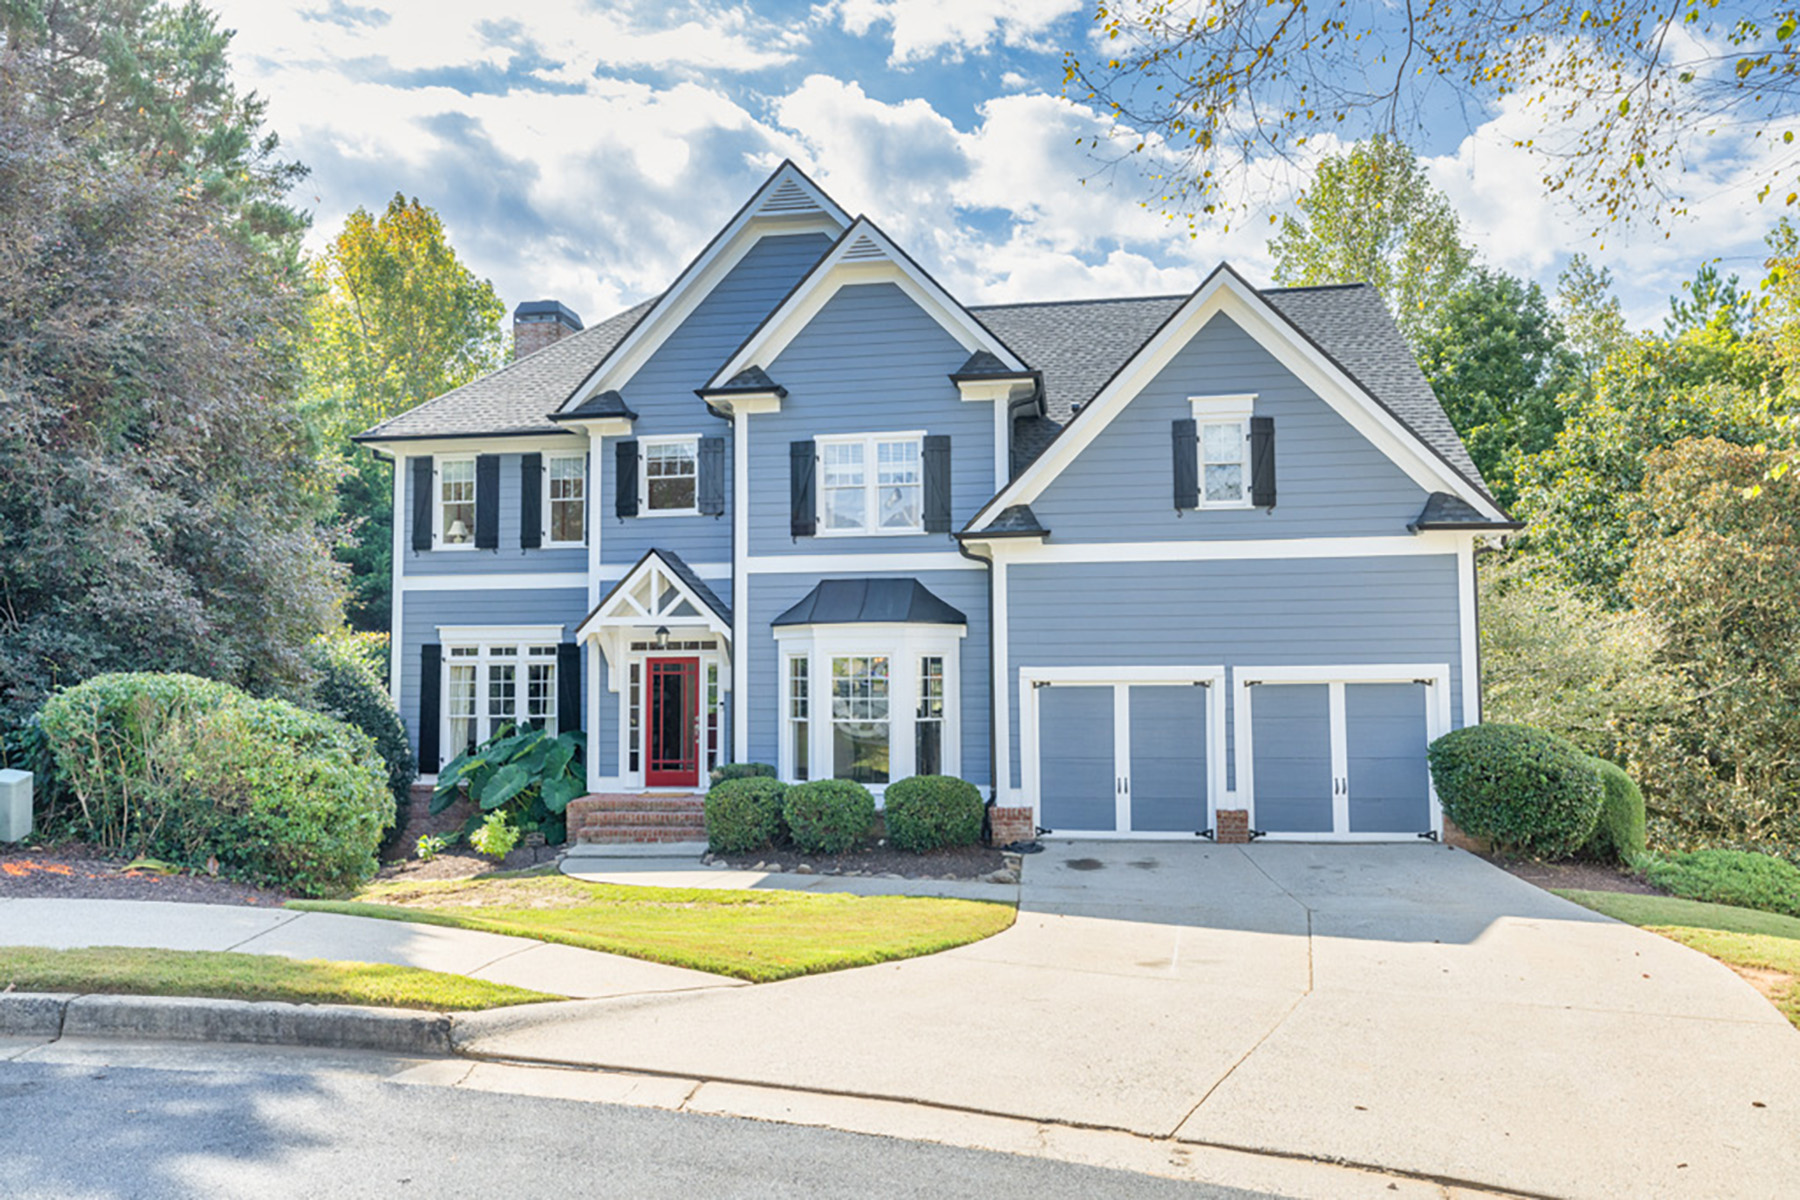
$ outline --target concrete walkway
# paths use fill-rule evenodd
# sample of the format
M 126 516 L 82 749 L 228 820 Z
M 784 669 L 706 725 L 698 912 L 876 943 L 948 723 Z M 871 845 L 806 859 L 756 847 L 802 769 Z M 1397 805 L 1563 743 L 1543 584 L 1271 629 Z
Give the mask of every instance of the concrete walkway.
M 901 895 L 1016 902 L 1020 894 L 1019 885 L 996 884 L 978 880 L 935 880 L 750 871 L 700 864 L 697 855 L 686 861 L 640 855 L 621 855 L 599 846 L 573 847 L 561 863 L 562 873 L 588 882 L 678 888 L 743 889 L 802 891 L 870 896 Z
M 582 999 L 612 998 L 742 986 L 742 980 L 536 940 L 437 926 L 333 914 L 232 906 L 139 901 L 0 898 L 0 946 L 78 947 L 119 946 L 237 952 L 401 965 L 457 974 Z
M 1351 1162 L 1552 1196 L 1769 1196 L 1789 1194 L 1800 1171 L 1800 1035 L 1750 986 L 1711 959 L 1560 900 L 1461 852 L 1438 847 L 1085 843 L 1062 845 L 1027 862 L 1019 923 L 999 937 L 932 957 L 757 987 L 605 1000 L 544 1010 L 483 1013 L 458 1024 L 467 1052 L 902 1100 L 1033 1120 L 1094 1125 L 1209 1145 Z

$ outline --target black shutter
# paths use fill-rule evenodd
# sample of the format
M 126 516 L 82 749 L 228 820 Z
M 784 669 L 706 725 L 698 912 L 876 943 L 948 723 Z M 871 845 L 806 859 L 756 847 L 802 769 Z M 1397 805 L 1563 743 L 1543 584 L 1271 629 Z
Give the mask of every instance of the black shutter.
M 952 513 L 951 457 L 951 438 L 947 435 L 928 435 L 923 440 L 923 527 L 927 533 L 947 533 L 951 531 Z
M 413 476 L 412 518 L 413 522 L 411 544 L 414 551 L 429 551 L 433 544 L 433 516 L 434 460 L 430 455 L 412 458 Z
M 425 644 L 420 647 L 418 766 L 421 773 L 436 773 L 441 765 L 440 732 L 441 646 L 437 644 Z
M 794 538 L 814 536 L 816 529 L 816 454 L 814 442 L 810 440 L 790 442 L 790 487 L 791 533 Z
M 1251 477 L 1251 500 L 1254 507 L 1274 508 L 1276 502 L 1276 473 L 1274 419 L 1269 417 L 1252 417 L 1250 423 Z
M 520 546 L 525 549 L 538 548 L 542 545 L 542 503 L 543 459 L 540 453 L 521 454 Z
M 476 493 L 475 546 L 481 549 L 497 549 L 499 540 L 499 479 L 500 455 L 478 455 L 476 461 Z
M 699 445 L 697 491 L 699 512 L 704 515 L 722 516 L 725 508 L 725 473 L 724 438 L 720 436 L 708 436 L 700 438 Z
M 635 438 L 617 443 L 615 453 L 615 501 L 616 515 L 621 518 L 638 516 L 638 488 L 639 446 Z
M 1197 508 L 1199 503 L 1199 470 L 1197 436 L 1197 422 L 1191 418 L 1172 421 L 1173 469 L 1173 500 L 1176 510 Z
M 557 646 L 557 725 L 559 733 L 581 730 L 582 692 L 581 650 L 577 643 L 562 643 Z

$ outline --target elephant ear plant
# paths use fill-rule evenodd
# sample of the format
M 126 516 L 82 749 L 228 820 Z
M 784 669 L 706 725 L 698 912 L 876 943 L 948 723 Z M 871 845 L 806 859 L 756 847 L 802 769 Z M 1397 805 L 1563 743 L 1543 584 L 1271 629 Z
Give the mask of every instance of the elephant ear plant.
M 586 739 L 581 731 L 568 731 L 554 737 L 533 726 L 519 730 L 507 723 L 487 742 L 459 756 L 440 771 L 429 811 L 437 815 L 464 794 L 477 808 L 463 829 L 465 837 L 483 824 L 489 813 L 504 812 L 514 827 L 522 832 L 540 831 L 550 845 L 566 841 L 565 812 L 569 803 L 587 792 L 582 758 Z

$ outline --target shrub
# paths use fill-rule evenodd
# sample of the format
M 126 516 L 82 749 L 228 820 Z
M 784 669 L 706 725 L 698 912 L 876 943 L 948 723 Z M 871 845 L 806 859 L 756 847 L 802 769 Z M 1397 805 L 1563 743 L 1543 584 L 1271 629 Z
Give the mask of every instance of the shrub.
M 705 799 L 705 820 L 710 850 L 716 853 L 737 853 L 765 847 L 780 834 L 783 802 L 787 787 L 778 780 L 760 776 L 751 776 L 727 780 L 713 787 Z
M 891 785 L 885 793 L 884 813 L 888 839 L 899 848 L 918 853 L 949 846 L 971 845 L 980 838 L 983 820 L 983 802 L 975 785 L 955 777 L 926 775 L 908 778 Z
M 1652 883 L 1684 898 L 1800 916 L 1800 867 L 1772 855 L 1743 851 L 1712 849 L 1679 854 L 1651 862 L 1645 873 Z
M 794 847 L 805 853 L 841 853 L 850 849 L 867 833 L 874 820 L 875 810 L 872 794 L 860 784 L 847 780 L 827 779 L 796 785 L 786 791 L 782 811 Z
M 498 859 L 504 859 L 516 846 L 521 836 L 520 832 L 510 821 L 504 811 L 489 812 L 483 823 L 470 836 L 470 844 L 478 853 Z
M 1601 860 L 1632 864 L 1644 855 L 1646 848 L 1646 809 L 1643 795 L 1629 775 L 1615 763 L 1595 757 L 1590 762 L 1600 773 L 1604 788 L 1602 808 L 1593 833 L 1583 848 L 1584 854 Z
M 394 806 L 369 737 L 344 723 L 278 700 L 256 700 L 226 685 L 186 675 L 118 674 L 99 676 L 53 697 L 42 709 L 43 731 L 76 796 L 70 816 L 76 833 L 108 850 L 199 867 L 211 856 L 230 875 L 311 895 L 349 889 L 372 875 L 381 832 L 393 822 Z
M 504 809 L 512 824 L 522 831 L 540 831 L 550 845 L 566 841 L 566 811 L 568 803 L 586 793 L 586 779 L 582 764 L 585 735 L 577 729 L 553 737 L 533 726 L 517 732 L 512 724 L 502 724 L 487 742 L 455 758 L 440 771 L 429 810 L 435 816 L 465 793 L 478 809 L 465 824 L 465 834 L 472 834 L 487 819 L 482 814 Z
M 1428 752 L 1431 773 L 1444 813 L 1467 834 L 1491 840 L 1499 849 L 1546 858 L 1566 857 L 1580 848 L 1594 831 L 1606 788 L 1591 759 L 1566 740 L 1526 725 L 1484 724 L 1453 731 L 1432 742 Z
M 778 771 L 773 765 L 761 763 L 726 763 L 713 768 L 710 773 L 710 781 L 712 785 L 748 778 L 778 778 Z
M 374 635 L 342 633 L 317 637 L 307 649 L 306 660 L 315 677 L 309 693 L 309 707 L 350 724 L 370 736 L 381 759 L 396 806 L 396 821 L 384 836 L 383 853 L 397 845 L 404 831 L 411 787 L 417 776 L 416 761 L 403 723 L 387 688 L 383 685 L 371 640 Z

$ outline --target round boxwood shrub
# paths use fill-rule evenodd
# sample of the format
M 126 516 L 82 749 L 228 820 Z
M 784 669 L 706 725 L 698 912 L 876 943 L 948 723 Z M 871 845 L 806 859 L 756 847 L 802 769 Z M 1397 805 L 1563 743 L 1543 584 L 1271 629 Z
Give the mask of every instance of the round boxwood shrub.
M 983 804 L 976 786 L 959 778 L 935 775 L 909 777 L 889 786 L 884 797 L 885 824 L 889 841 L 901 849 L 921 853 L 943 847 L 974 844 L 980 837 L 983 817 Z
M 1449 732 L 1432 743 L 1428 751 L 1430 770 L 1444 813 L 1470 836 L 1489 839 L 1497 848 L 1542 858 L 1565 858 L 1580 849 L 1593 833 L 1603 802 L 1605 785 L 1591 758 L 1566 740 L 1533 727 L 1498 723 L 1479 725 Z
M 735 780 L 750 778 L 775 778 L 779 775 L 775 766 L 763 763 L 726 763 L 713 768 L 710 773 L 710 782 L 714 785 Z
M 787 790 L 783 803 L 782 814 L 794 846 L 803 853 L 841 854 L 852 848 L 868 831 L 874 820 L 875 808 L 872 794 L 860 784 L 846 780 L 826 779 L 793 786 Z
M 1583 849 L 1585 855 L 1605 861 L 1632 864 L 1644 854 L 1647 846 L 1645 801 L 1640 790 L 1627 773 L 1615 763 L 1595 757 L 1590 761 L 1600 773 L 1605 791 L 1601 811 L 1593 833 Z
M 757 776 L 728 780 L 713 787 L 706 796 L 704 808 L 709 848 L 714 853 L 737 853 L 766 847 L 780 833 L 783 799 L 788 787 L 775 779 Z
M 42 711 L 42 725 L 56 759 L 76 794 L 72 823 L 80 837 L 121 854 L 151 856 L 197 868 L 213 858 L 228 875 L 312 895 L 348 890 L 374 874 L 376 845 L 395 815 L 384 769 L 368 736 L 345 723 L 279 700 L 258 700 L 223 684 L 186 675 L 114 674 L 97 677 L 50 698 Z

